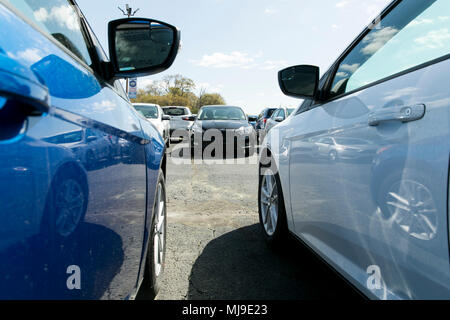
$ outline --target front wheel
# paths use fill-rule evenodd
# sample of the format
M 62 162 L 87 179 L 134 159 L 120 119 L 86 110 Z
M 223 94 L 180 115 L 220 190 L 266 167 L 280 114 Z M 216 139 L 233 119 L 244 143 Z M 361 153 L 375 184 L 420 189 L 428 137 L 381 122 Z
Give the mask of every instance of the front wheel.
M 276 246 L 280 244 L 285 240 L 287 233 L 287 228 L 286 213 L 280 180 L 278 174 L 273 173 L 270 169 L 263 169 L 259 178 L 259 191 L 258 195 L 259 211 L 259 218 L 265 239 L 269 245 Z
M 156 192 L 153 213 L 153 217 L 149 242 L 143 286 L 139 298 L 148 299 L 154 299 L 160 290 L 165 264 L 166 242 L 167 219 L 166 218 L 166 193 L 164 175 L 162 171 L 160 170 Z

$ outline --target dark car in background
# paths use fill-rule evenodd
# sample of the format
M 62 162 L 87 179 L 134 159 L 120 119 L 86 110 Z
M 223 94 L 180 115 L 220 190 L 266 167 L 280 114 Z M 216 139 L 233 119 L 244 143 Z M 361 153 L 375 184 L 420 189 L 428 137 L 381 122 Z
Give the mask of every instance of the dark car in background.
M 193 156 L 198 157 L 230 158 L 245 157 L 253 155 L 255 151 L 256 141 L 256 134 L 245 113 L 240 107 L 232 106 L 203 106 L 200 110 L 190 131 L 191 151 Z
M 0 258 L 0 299 L 132 299 L 141 291 L 150 299 L 157 294 L 164 267 L 166 223 L 165 170 L 165 144 L 157 130 L 134 111 L 128 98 L 121 89 L 119 78 L 152 75 L 170 68 L 177 54 L 181 37 L 177 28 L 155 20 L 140 18 L 122 19 L 109 22 L 110 59 L 108 59 L 74 0 L 6 1 L 0 0 Z M 37 12 L 56 12 L 68 20 L 40 19 Z M 135 50 L 143 46 L 150 50 Z
M 258 141 L 260 141 L 262 136 L 264 135 L 264 131 L 266 124 L 267 121 L 277 109 L 278 108 L 265 108 L 258 116 L 256 125 L 256 129 L 257 137 Z

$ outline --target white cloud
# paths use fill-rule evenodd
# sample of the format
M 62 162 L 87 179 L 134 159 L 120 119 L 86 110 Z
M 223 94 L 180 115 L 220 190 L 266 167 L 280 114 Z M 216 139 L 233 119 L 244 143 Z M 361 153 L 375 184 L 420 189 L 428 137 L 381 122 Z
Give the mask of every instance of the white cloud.
M 33 48 L 35 49 L 27 49 L 22 51 L 18 51 L 16 54 L 14 54 L 10 52 L 7 53 L 8 56 L 14 59 L 19 59 L 24 60 L 30 63 L 35 63 L 39 61 L 43 58 L 43 53 L 38 49 Z
M 267 14 L 271 15 L 276 14 L 280 11 L 272 7 L 269 7 L 265 9 L 264 13 Z
M 198 66 L 216 68 L 229 68 L 233 67 L 248 68 L 254 65 L 254 58 L 250 57 L 247 53 L 236 51 L 234 51 L 228 54 L 217 52 L 210 55 L 205 55 L 199 60 L 190 60 L 190 62 Z
M 387 27 L 377 31 L 375 31 L 369 34 L 363 41 L 366 45 L 361 51 L 362 53 L 367 55 L 371 55 L 378 51 L 381 48 L 398 33 L 398 29 L 391 27 Z
M 360 64 L 358 63 L 356 63 L 352 65 L 346 64 L 344 64 L 340 66 L 339 70 L 346 71 L 352 73 L 354 73 L 360 66 Z
M 409 25 L 412 26 L 416 26 L 424 24 L 432 24 L 433 22 L 433 20 L 431 19 L 417 19 L 413 20 Z
M 425 36 L 417 38 L 413 41 L 418 44 L 422 46 L 424 46 L 428 48 L 433 49 L 441 48 L 447 45 L 450 40 L 450 34 L 448 29 L 444 27 L 444 29 L 429 31 Z
M 287 61 L 283 60 L 266 60 L 262 66 L 261 67 L 262 70 L 271 70 L 280 69 L 280 70 L 288 65 Z
M 340 8 L 347 6 L 350 2 L 347 0 L 343 0 L 339 2 L 335 5 L 337 6 L 335 7 Z
M 383 97 L 384 102 L 385 101 L 389 101 L 397 99 L 403 98 L 403 99 L 410 96 L 414 94 L 418 91 L 418 88 L 414 87 L 407 87 L 405 88 L 404 88 L 388 92 L 387 92 L 385 97 Z
M 148 86 L 153 84 L 154 82 L 155 81 L 148 77 L 144 77 L 142 78 L 138 78 L 137 81 L 137 85 L 138 89 L 146 89 L 147 87 Z
M 52 20 L 57 23 L 62 27 L 75 31 L 79 29 L 78 19 L 76 14 L 72 8 L 68 5 L 62 5 L 60 6 L 51 8 L 50 12 L 45 8 L 41 8 L 33 12 L 34 16 L 37 21 L 45 23 L 50 20 Z
M 208 93 L 219 93 L 223 90 L 224 86 L 221 84 L 217 85 L 213 85 L 207 82 L 202 82 L 204 83 L 199 83 L 195 86 L 199 89 L 203 89 Z

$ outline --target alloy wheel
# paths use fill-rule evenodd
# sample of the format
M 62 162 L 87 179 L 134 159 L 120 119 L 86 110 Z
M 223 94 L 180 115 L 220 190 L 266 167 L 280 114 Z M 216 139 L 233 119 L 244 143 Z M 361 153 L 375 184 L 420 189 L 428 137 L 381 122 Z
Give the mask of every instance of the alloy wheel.
M 166 229 L 165 220 L 166 216 L 165 199 L 165 192 L 163 187 L 161 183 L 158 184 L 156 199 L 155 210 L 156 217 L 155 215 L 153 246 L 154 259 L 153 259 L 155 275 L 158 277 L 162 270 L 164 260 L 165 248 L 165 237 Z
M 410 180 L 402 180 L 392 185 L 386 197 L 386 203 L 394 222 L 404 231 L 412 237 L 422 240 L 432 240 L 437 235 L 437 209 L 430 190 L 424 185 L 416 181 Z
M 278 210 L 278 201 L 279 197 L 277 184 L 275 176 L 273 174 L 269 174 L 263 176 L 260 193 L 261 191 L 261 211 L 262 221 L 265 231 L 268 236 L 272 236 L 275 232 L 277 225 L 279 213 Z
M 60 236 L 67 237 L 73 233 L 79 224 L 84 212 L 85 197 L 81 186 L 75 179 L 66 179 L 58 188 L 56 196 L 56 230 Z

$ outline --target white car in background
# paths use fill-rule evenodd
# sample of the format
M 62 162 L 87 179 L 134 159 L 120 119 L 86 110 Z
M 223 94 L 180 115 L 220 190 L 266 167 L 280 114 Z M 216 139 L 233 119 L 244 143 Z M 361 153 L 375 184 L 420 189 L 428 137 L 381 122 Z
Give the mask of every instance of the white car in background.
M 164 114 L 163 110 L 160 106 L 156 104 L 142 103 L 134 103 L 133 106 L 139 114 L 143 116 L 143 117 L 154 125 L 163 138 L 167 146 L 171 145 L 170 144 L 170 117 Z
M 181 136 L 177 138 L 178 133 L 173 134 L 175 130 L 179 132 L 184 131 L 188 132 L 194 123 L 194 119 L 190 109 L 186 107 L 182 106 L 167 106 L 162 108 L 165 115 L 170 116 L 170 139 L 179 140 Z

